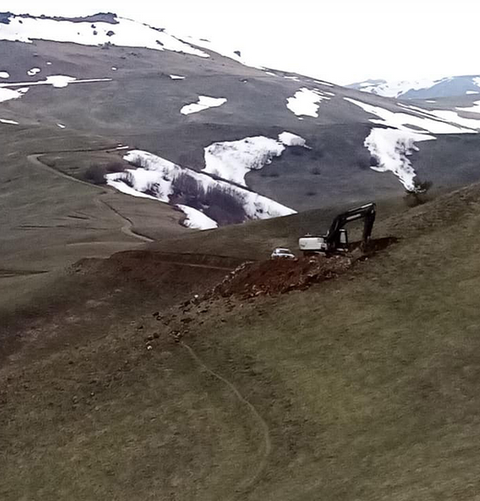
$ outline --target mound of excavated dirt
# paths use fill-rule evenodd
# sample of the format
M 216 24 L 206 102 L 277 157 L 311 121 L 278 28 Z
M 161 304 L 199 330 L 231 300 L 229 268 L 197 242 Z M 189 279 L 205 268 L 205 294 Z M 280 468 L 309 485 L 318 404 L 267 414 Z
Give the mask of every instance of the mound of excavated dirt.
M 234 295 L 246 298 L 261 295 L 279 294 L 298 289 L 304 289 L 312 284 L 333 278 L 344 272 L 352 266 L 352 260 L 344 256 L 334 256 L 328 258 L 324 256 L 314 256 L 297 259 L 279 259 L 243 264 L 227 276 L 222 283 L 215 287 L 213 294 L 225 297 Z

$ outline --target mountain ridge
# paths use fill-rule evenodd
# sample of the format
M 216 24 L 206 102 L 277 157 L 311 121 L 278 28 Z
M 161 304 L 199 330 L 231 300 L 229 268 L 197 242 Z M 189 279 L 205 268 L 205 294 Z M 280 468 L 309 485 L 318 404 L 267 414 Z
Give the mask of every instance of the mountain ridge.
M 396 81 L 394 80 L 373 79 L 346 85 L 350 88 L 386 97 L 390 97 L 407 100 L 426 100 L 430 99 L 456 97 L 480 94 L 480 75 L 462 75 L 439 78 L 435 80 L 429 79 Z
M 8 14 L 9 24 L 0 24 L 0 44 L 5 54 L 0 71 L 0 123 L 7 135 L 15 133 L 15 127 L 55 127 L 58 134 L 91 132 L 117 145 L 112 162 L 87 167 L 85 159 L 80 169 L 73 163 L 69 153 L 58 154 L 45 148 L 45 159 L 66 174 L 95 182 L 107 182 L 124 194 L 168 203 L 211 226 L 235 223 L 337 204 L 339 198 L 352 205 L 376 198 L 401 197 L 407 192 L 421 191 L 426 182 L 441 190 L 477 179 L 476 154 L 470 145 L 459 154 L 458 144 L 473 145 L 477 140 L 480 122 L 473 99 L 456 111 L 407 105 L 379 96 L 369 95 L 316 78 L 273 69 L 247 66 L 238 55 L 199 46 L 161 30 L 105 13 L 82 18 L 24 17 Z M 267 210 L 264 200 L 284 207 L 281 212 Z M 155 162 L 133 162 L 129 151 L 144 159 L 156 158 Z M 215 194 L 204 188 L 215 182 Z M 255 193 L 258 202 L 248 202 Z M 184 220 L 192 227 L 191 217 Z M 288 144 L 279 140 L 287 136 Z

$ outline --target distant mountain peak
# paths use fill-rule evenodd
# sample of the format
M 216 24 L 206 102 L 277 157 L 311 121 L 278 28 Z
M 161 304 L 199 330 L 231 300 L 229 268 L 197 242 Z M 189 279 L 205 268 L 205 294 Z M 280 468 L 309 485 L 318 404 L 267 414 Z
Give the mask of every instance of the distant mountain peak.
M 480 93 L 480 75 L 465 75 L 461 76 L 446 77 L 434 80 L 432 79 L 407 80 L 399 81 L 389 81 L 381 79 L 372 79 L 348 85 L 347 87 L 385 97 L 391 97 L 399 99 L 430 99 L 446 97 L 457 97 L 472 94 Z

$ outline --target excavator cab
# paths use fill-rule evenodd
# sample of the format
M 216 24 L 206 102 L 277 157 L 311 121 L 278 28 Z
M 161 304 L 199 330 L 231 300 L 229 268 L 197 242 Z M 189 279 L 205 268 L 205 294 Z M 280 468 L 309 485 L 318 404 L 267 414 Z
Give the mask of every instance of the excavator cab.
M 348 233 L 346 229 L 344 228 L 343 228 L 339 230 L 339 234 L 338 245 L 337 250 L 341 252 L 347 252 L 349 247 L 348 237 Z
M 346 228 L 343 228 L 346 224 L 360 219 L 364 219 L 364 224 L 362 244 L 362 249 L 365 249 L 370 239 L 376 215 L 376 205 L 374 202 L 350 210 L 338 215 L 333 221 L 327 234 L 319 236 L 307 235 L 299 239 L 299 247 L 305 254 L 324 253 L 338 253 L 347 252 L 349 248 L 348 234 Z

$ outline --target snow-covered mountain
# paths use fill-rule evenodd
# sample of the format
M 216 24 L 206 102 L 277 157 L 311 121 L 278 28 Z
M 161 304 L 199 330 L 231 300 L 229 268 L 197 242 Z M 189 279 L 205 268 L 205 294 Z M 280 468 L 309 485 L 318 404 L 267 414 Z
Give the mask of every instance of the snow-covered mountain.
M 461 76 L 447 77 L 435 80 L 428 79 L 416 80 L 395 81 L 377 80 L 369 80 L 348 85 L 347 87 L 358 90 L 386 97 L 391 97 L 405 99 L 421 99 L 425 100 L 430 99 L 450 97 L 457 97 L 471 95 L 480 95 L 480 75 L 470 75 L 468 76 Z
M 181 39 L 168 32 L 110 14 L 71 19 L 24 16 L 0 13 L 0 126 L 7 137 L 15 138 L 17 131 L 34 130 L 48 137 L 65 138 L 62 156 L 67 155 L 73 135 L 86 135 L 123 145 L 112 152 L 120 160 L 103 172 L 106 183 L 122 193 L 170 204 L 184 211 L 186 226 L 204 228 L 289 214 L 306 209 L 361 202 L 370 199 L 403 196 L 405 190 L 417 191 L 425 179 L 440 187 L 454 186 L 479 179 L 480 109 L 473 94 L 468 94 L 457 109 L 429 103 L 425 109 L 306 76 L 265 68 L 250 67 L 238 55 L 214 46 L 205 40 Z M 54 153 L 46 142 L 42 151 L 24 144 L 25 152 Z M 72 170 L 81 177 L 81 170 Z

